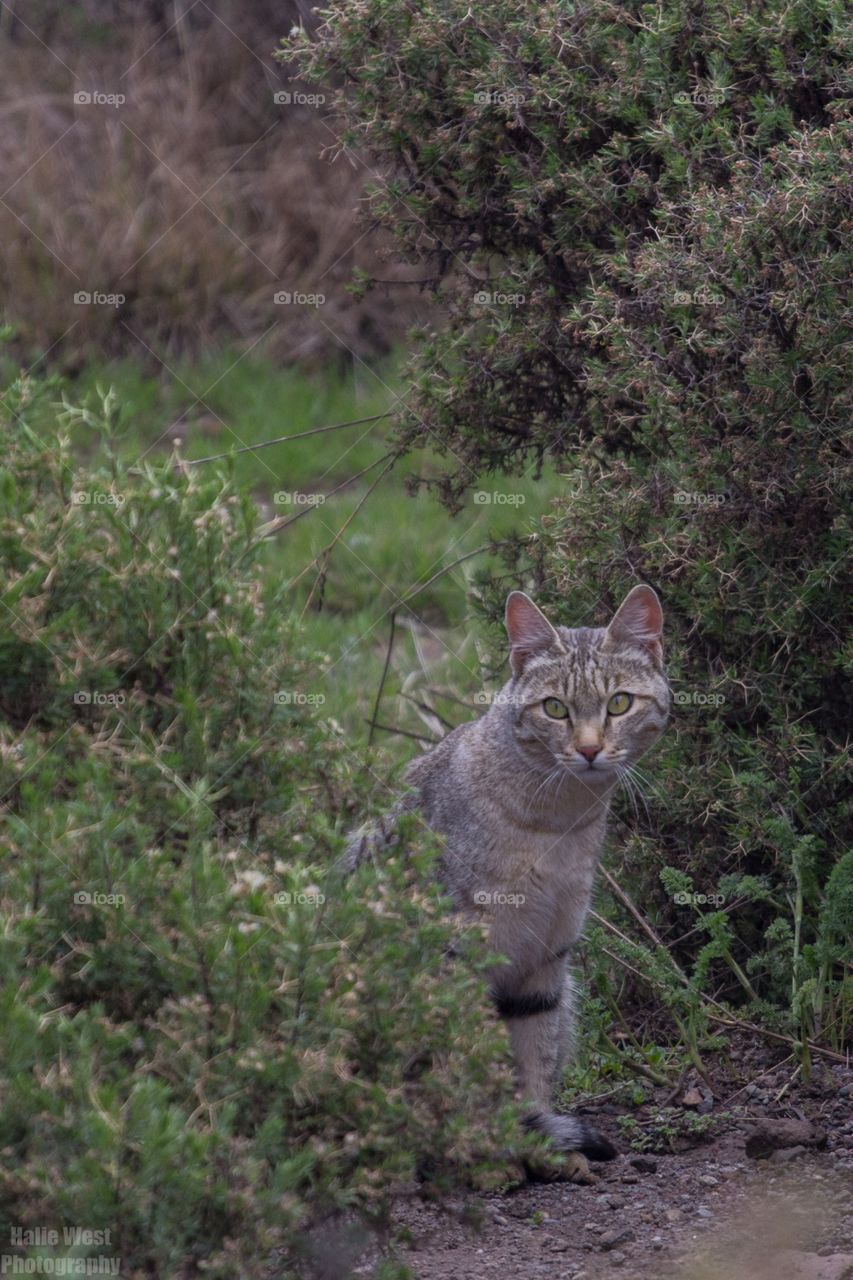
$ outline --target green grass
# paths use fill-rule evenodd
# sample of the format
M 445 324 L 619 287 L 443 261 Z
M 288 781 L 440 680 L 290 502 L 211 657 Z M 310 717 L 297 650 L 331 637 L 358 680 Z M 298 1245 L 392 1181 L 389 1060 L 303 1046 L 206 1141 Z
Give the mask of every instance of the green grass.
M 264 562 L 271 580 L 292 582 L 294 607 L 304 612 L 306 639 L 328 656 L 314 693 L 323 693 L 322 713 L 338 720 L 354 750 L 364 751 L 374 699 L 381 680 L 392 612 L 398 617 L 393 659 L 385 686 L 379 720 L 428 737 L 434 732 L 402 692 L 421 699 L 423 687 L 441 687 L 453 695 L 435 705 L 452 725 L 474 715 L 482 682 L 470 605 L 470 577 L 489 560 L 480 554 L 442 572 L 454 562 L 516 528 L 526 528 L 564 487 L 558 475 L 547 471 L 540 480 L 490 478 L 481 484 L 493 501 L 478 504 L 473 499 L 453 518 L 428 490 L 412 496 L 405 482 L 413 475 L 427 476 L 452 463 L 425 452 L 408 458 L 385 477 L 357 511 L 382 466 L 355 480 L 270 540 Z M 115 446 L 125 460 L 142 460 L 172 446 L 178 435 L 183 458 L 199 459 L 321 426 L 380 414 L 393 406 L 403 389 L 393 360 L 375 371 L 327 374 L 277 368 L 262 359 L 225 354 L 153 374 L 131 361 L 88 370 L 74 385 L 72 399 L 96 398 L 98 389 L 114 388 L 117 398 Z M 279 493 L 324 494 L 385 455 L 391 428 L 385 419 L 234 456 L 235 473 L 270 519 L 306 508 L 275 502 Z M 376 738 L 393 758 L 408 757 L 416 747 L 415 740 L 378 732 Z M 314 564 L 345 524 L 320 578 Z M 84 456 L 97 444 L 79 427 L 77 443 Z M 494 495 L 516 497 L 514 504 L 494 500 Z M 463 697 L 471 710 L 452 701 Z

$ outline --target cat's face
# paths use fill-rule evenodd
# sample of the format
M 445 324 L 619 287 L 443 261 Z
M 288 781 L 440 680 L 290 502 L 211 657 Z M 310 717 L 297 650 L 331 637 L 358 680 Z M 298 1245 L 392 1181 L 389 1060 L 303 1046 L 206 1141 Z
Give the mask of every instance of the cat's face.
M 606 629 L 554 627 L 524 593 L 512 592 L 507 601 L 506 624 L 511 646 L 512 680 L 506 691 L 502 714 L 510 715 L 514 736 L 527 762 L 535 772 L 567 770 L 591 786 L 617 779 L 649 749 L 665 727 L 670 707 L 670 694 L 663 667 L 661 607 L 654 590 L 641 584 L 630 592 Z

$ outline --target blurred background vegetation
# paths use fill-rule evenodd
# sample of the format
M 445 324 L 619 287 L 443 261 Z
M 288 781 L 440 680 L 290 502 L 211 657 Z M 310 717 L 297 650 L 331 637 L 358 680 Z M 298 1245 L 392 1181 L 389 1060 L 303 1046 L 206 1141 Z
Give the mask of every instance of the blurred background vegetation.
M 583 963 L 588 1031 L 571 1083 L 588 1093 L 614 1088 L 628 1119 L 692 1068 L 711 1079 L 728 1030 L 745 1027 L 809 1072 L 846 1054 L 852 1015 L 853 854 L 849 842 L 849 347 L 845 340 L 850 237 L 849 35 L 839 3 L 573 8 L 505 0 L 485 12 L 460 3 L 336 5 L 321 21 L 305 4 L 34 0 L 26 9 L 0 8 L 5 191 L 0 198 L 4 458 L 0 472 L 0 748 L 7 863 L 4 879 L 1 1214 L 7 1226 L 108 1224 L 128 1275 L 336 1274 L 340 1253 L 318 1254 L 318 1222 L 343 1250 L 387 1229 L 387 1199 L 403 1189 L 509 1185 L 533 1150 L 514 1130 L 504 1040 L 482 1014 L 482 943 L 464 933 L 471 965 L 442 960 L 463 943 L 430 881 L 431 841 L 414 825 L 406 853 L 342 890 L 334 865 L 346 830 L 392 801 L 406 760 L 483 707 L 505 672 L 499 609 L 508 588 L 523 586 L 565 624 L 601 624 L 634 581 L 650 581 L 663 596 L 676 704 L 673 727 L 618 808 Z

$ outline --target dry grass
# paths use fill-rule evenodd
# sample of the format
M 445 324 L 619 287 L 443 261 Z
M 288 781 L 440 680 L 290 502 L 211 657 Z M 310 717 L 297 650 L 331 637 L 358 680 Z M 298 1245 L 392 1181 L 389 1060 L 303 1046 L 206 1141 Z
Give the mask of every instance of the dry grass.
M 326 360 L 337 354 L 365 358 L 384 352 L 399 338 L 422 304 L 413 286 L 391 286 L 359 302 L 346 290 L 356 268 L 399 280 L 404 273 L 386 262 L 378 239 L 357 216 L 368 168 L 359 158 L 320 156 L 335 143 L 334 125 L 322 107 L 276 104 L 276 91 L 323 92 L 318 86 L 293 84 L 271 56 L 279 39 L 300 15 L 296 4 L 129 5 L 132 21 L 110 0 L 71 5 L 32 4 L 23 22 L 4 7 L 0 33 L 0 160 L 6 180 L 0 205 L 0 280 L 5 318 L 17 327 L 17 355 L 24 360 L 52 347 L 67 369 L 96 351 L 113 355 L 150 346 L 160 357 L 196 349 L 219 339 L 248 346 L 263 341 L 277 359 Z M 325 295 L 321 306 L 274 305 L 276 291 Z M 124 294 L 123 305 L 80 305 L 75 293 Z M 121 105 L 75 102 L 78 92 L 124 95 Z

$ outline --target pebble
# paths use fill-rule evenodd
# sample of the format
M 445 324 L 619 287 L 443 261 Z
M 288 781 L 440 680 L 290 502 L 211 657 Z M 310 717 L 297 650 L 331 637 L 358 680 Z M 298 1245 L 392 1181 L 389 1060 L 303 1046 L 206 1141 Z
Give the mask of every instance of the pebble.
M 621 1175 L 621 1182 L 625 1184 L 636 1184 L 639 1182 L 639 1178 L 638 1174 L 626 1172 Z
M 624 1244 L 634 1239 L 634 1231 L 629 1227 L 622 1227 L 605 1233 L 601 1237 L 599 1242 L 602 1249 L 608 1251 L 615 1249 L 617 1245 Z
M 639 1154 L 631 1157 L 629 1162 L 633 1168 L 641 1172 L 646 1172 L 653 1173 L 657 1171 L 657 1161 L 655 1157 L 647 1154 Z
M 709 1174 L 703 1174 L 698 1177 L 699 1183 L 707 1187 L 716 1187 L 718 1184 L 718 1179 Z

